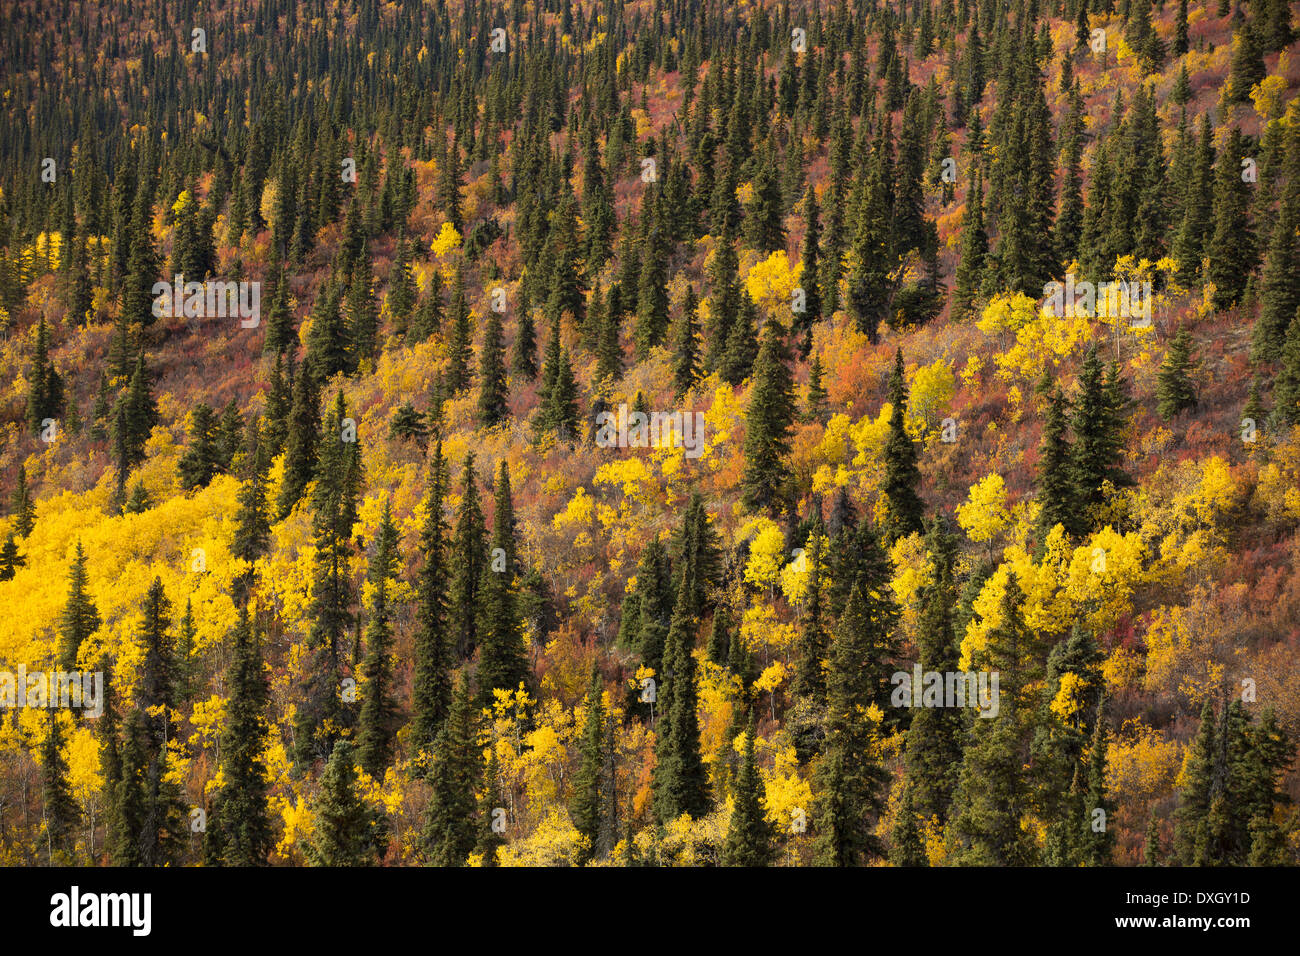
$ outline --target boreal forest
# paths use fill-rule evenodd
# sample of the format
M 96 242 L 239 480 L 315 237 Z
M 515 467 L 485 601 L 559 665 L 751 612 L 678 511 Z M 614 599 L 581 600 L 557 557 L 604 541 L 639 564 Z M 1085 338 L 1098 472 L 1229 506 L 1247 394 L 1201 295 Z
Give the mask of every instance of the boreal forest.
M 0 12 L 0 856 L 7 866 L 1256 866 L 1300 863 L 1300 17 L 1281 0 L 10 0 Z

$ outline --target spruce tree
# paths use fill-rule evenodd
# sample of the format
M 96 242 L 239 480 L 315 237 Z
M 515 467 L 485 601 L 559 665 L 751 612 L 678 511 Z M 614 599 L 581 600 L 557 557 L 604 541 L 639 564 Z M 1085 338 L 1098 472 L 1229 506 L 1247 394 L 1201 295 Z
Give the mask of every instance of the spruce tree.
M 803 268 L 800 287 L 803 291 L 803 311 L 799 313 L 792 331 L 797 337 L 801 356 L 806 358 L 812 346 L 812 329 L 822 317 L 822 305 L 820 287 L 819 262 L 821 233 L 816 192 L 813 186 L 809 184 L 804 201 L 804 217 L 807 224 L 802 246 L 801 257 Z
M 907 794 L 914 811 L 925 820 L 936 816 L 941 823 L 946 821 L 961 764 L 964 717 L 958 709 L 922 707 L 914 711 L 907 734 L 906 765 Z M 950 673 L 958 670 L 958 639 L 954 624 L 956 585 L 954 576 L 955 542 L 940 520 L 936 520 L 927 532 L 926 549 L 930 557 L 933 577 L 920 594 L 921 607 L 917 640 L 919 659 L 923 672 Z M 919 689 L 913 688 L 914 698 Z
M 762 795 L 763 783 L 756 764 L 754 750 L 755 729 L 752 717 L 744 739 L 739 774 L 734 787 L 734 807 L 725 841 L 722 848 L 721 861 L 724 866 L 761 867 L 770 865 L 775 854 L 773 825 L 766 819 L 765 806 L 767 801 Z
M 966 200 L 966 211 L 962 218 L 962 246 L 953 287 L 953 317 L 963 317 L 970 315 L 984 280 L 984 261 L 988 254 L 988 236 L 984 231 L 984 194 L 979 172 L 975 172 L 970 198 Z
M 1281 357 L 1281 367 L 1274 381 L 1272 421 L 1284 427 L 1300 424 L 1300 310 L 1299 308 L 1289 325 Z
M 487 568 L 483 585 L 483 631 L 480 637 L 480 656 L 477 677 L 480 706 L 491 706 L 493 690 L 515 691 L 530 682 L 531 676 L 525 654 L 523 630 L 517 607 L 513 505 L 507 463 L 503 458 L 495 485 L 494 530 L 491 544 L 492 559 Z
M 451 303 L 451 324 L 447 342 L 448 361 L 444 381 L 451 395 L 456 395 L 468 388 L 470 381 L 469 365 L 472 354 L 472 320 L 466 296 L 463 269 L 458 267 L 454 280 Z
M 699 374 L 697 337 L 698 333 L 697 313 L 698 305 L 693 286 L 688 286 L 677 328 L 674 345 L 673 375 L 675 400 L 682 401 L 694 385 Z
M 907 389 L 904 378 L 902 354 L 900 348 L 896 353 L 895 365 L 889 383 L 889 400 L 892 405 L 888 436 L 885 448 L 885 477 L 882 491 L 885 502 L 885 514 L 881 522 L 882 539 L 887 546 L 892 545 L 897 539 L 923 530 L 923 506 L 917 491 L 920 479 L 915 446 L 905 427 L 905 416 L 907 404 Z
M 723 381 L 733 386 L 738 386 L 751 374 L 758 349 L 756 337 L 757 309 L 747 292 L 741 291 L 740 296 L 740 308 L 729 332 L 725 351 L 718 364 L 718 372 Z
M 29 490 L 25 464 L 19 463 L 14 490 L 11 495 L 11 509 L 14 515 L 13 528 L 19 537 L 24 538 L 28 537 L 34 528 L 36 517 L 36 507 Z
M 385 509 L 375 538 L 375 548 L 368 571 L 371 593 L 365 643 L 366 655 L 361 668 L 363 682 L 357 741 L 358 760 L 362 768 L 375 779 L 381 779 L 391 760 L 399 719 L 398 705 L 393 695 L 392 630 L 389 585 L 396 573 L 399 557 L 397 546 L 398 531 L 393 523 L 390 503 L 385 500 Z
M 452 562 L 449 613 L 457 657 L 464 658 L 470 656 L 479 643 L 479 621 L 485 569 L 487 565 L 487 537 L 481 508 L 477 477 L 474 471 L 474 456 L 471 451 L 466 456 L 462 471 L 462 496 L 449 558 Z
M 1030 639 L 1021 614 L 1022 595 L 1013 577 L 1007 581 L 1000 609 L 1000 624 L 990 631 L 984 653 L 972 664 L 980 669 L 1000 672 L 999 709 L 997 718 L 974 718 L 966 745 L 947 830 L 950 859 L 955 865 L 1026 865 L 1033 861 L 1033 845 L 1021 822 L 1025 812 L 1025 773 L 1019 708 L 1020 656 Z
M 416 754 L 431 752 L 434 740 L 446 719 L 451 704 L 452 690 L 451 670 L 454 637 L 448 619 L 448 592 L 447 585 L 449 558 L 447 547 L 448 528 L 443 512 L 447 478 L 441 442 L 438 442 L 431 466 L 425 503 L 425 518 L 420 537 L 420 549 L 425 560 L 416 580 L 417 611 L 414 644 L 414 671 L 412 679 L 413 749 Z
M 1037 496 L 1040 507 L 1037 534 L 1040 548 L 1055 525 L 1063 525 L 1067 534 L 1075 533 L 1081 526 L 1075 495 L 1076 486 L 1071 473 L 1072 452 L 1067 434 L 1068 420 L 1067 401 L 1057 385 L 1052 392 L 1047 405 L 1042 441 L 1040 446 L 1037 481 Z
M 773 317 L 764 326 L 761 346 L 755 363 L 749 402 L 746 412 L 746 435 L 744 445 L 744 471 L 742 477 L 742 502 L 751 511 L 764 510 L 772 514 L 778 513 L 784 502 L 790 438 L 795 416 L 792 379 L 784 331 L 779 322 Z
M 480 356 L 478 414 L 481 425 L 486 428 L 494 427 L 507 419 L 509 414 L 505 359 L 501 315 L 492 309 L 484 327 L 484 338 Z
M 1251 185 L 1241 180 L 1241 160 L 1247 151 L 1239 129 L 1233 127 L 1227 144 L 1217 166 L 1214 180 L 1213 227 L 1205 250 L 1210 262 L 1207 278 L 1215 287 L 1212 302 L 1216 309 L 1225 310 L 1238 303 L 1255 268 L 1257 255 L 1255 234 L 1250 218 Z
M 50 346 L 50 335 L 48 325 L 43 315 L 37 327 L 32 367 L 29 377 L 29 388 L 26 407 L 26 421 L 32 434 L 40 434 L 46 419 L 58 419 L 64 407 L 63 385 L 61 377 L 54 368 L 49 354 Z
M 884 806 L 883 790 L 887 777 L 879 759 L 877 731 L 862 702 L 873 699 L 876 674 L 873 665 L 878 664 L 872 649 L 882 641 L 881 624 L 868 613 L 863 588 L 854 586 L 836 630 L 829 672 L 827 732 L 823 752 L 814 772 L 814 796 L 815 862 L 822 866 L 861 866 L 882 853 L 881 843 L 874 833 L 874 825 Z
M 246 606 L 241 607 L 227 679 L 228 699 L 221 751 L 224 783 L 219 796 L 221 812 L 215 827 L 221 831 L 221 859 L 229 865 L 242 866 L 266 865 L 274 840 L 268 802 L 269 783 L 263 754 L 268 736 L 269 681 L 261 650 L 259 635 Z
M 286 429 L 286 443 L 282 482 L 277 504 L 277 517 L 281 520 L 287 517 L 303 496 L 316 468 L 318 451 L 321 441 L 319 384 L 314 367 L 308 363 L 300 369 L 293 383 L 292 405 Z
M 303 848 L 308 865 L 330 867 L 374 865 L 382 855 L 386 836 L 386 823 L 382 811 L 367 805 L 358 791 L 357 768 L 354 762 L 352 743 L 342 739 L 335 746 L 321 777 L 321 788 L 312 808 L 314 824 L 311 836 Z
M 251 564 L 267 553 L 270 545 L 270 517 L 268 508 L 266 482 L 269 463 L 269 451 L 263 438 L 258 417 L 254 417 L 250 422 L 245 440 L 247 449 L 243 465 L 243 479 L 237 496 L 238 508 L 235 517 L 235 528 L 231 548 L 232 557 Z M 239 579 L 238 588 L 245 589 L 251 583 L 253 571 L 250 566 Z
M 87 591 L 86 557 L 82 544 L 77 541 L 70 573 L 68 597 L 61 616 L 58 667 L 66 672 L 76 670 L 79 649 L 89 636 L 99 629 L 101 622 L 96 606 Z
M 912 784 L 905 781 L 892 834 L 889 855 L 890 862 L 895 866 L 902 867 L 927 866 L 928 861 L 922 841 L 912 794 Z
M 363 479 L 360 447 L 350 423 L 344 395 L 339 391 L 324 424 L 311 501 L 315 551 L 312 573 L 312 594 L 309 612 L 311 624 L 306 643 L 305 675 L 294 728 L 295 756 L 301 765 L 316 757 L 328 757 L 345 721 L 338 692 L 342 678 L 340 649 L 354 622 L 352 607 L 355 597 L 349 566 L 353 552 L 352 529 L 357 520 L 358 500 Z
M 581 735 L 581 760 L 573 788 L 573 797 L 569 805 L 569 812 L 575 828 L 586 840 L 580 859 L 583 864 L 596 858 L 601 830 L 607 759 L 604 749 L 606 730 L 606 718 L 603 687 L 598 669 L 594 664 L 586 700 L 586 714 Z
M 1183 326 L 1172 339 L 1166 357 L 1159 370 L 1156 393 L 1158 414 L 1167 422 L 1182 411 L 1198 407 L 1196 391 L 1191 375 L 1194 364 L 1190 332 Z
M 595 329 L 597 361 L 595 380 L 611 387 L 623 374 L 623 359 L 618 318 L 614 310 L 606 305 L 597 286 L 593 293 L 593 303 L 588 312 L 588 323 L 599 326 Z
M 1075 400 L 1070 424 L 1075 440 L 1071 450 L 1071 473 L 1075 488 L 1073 506 L 1076 516 L 1074 528 L 1081 533 L 1096 522 L 1099 511 L 1106 503 L 1106 486 L 1119 490 L 1132 482 L 1120 465 L 1124 448 L 1122 415 L 1124 398 L 1122 381 L 1116 371 L 1108 381 L 1095 344 L 1086 353 L 1079 379 L 1079 393 Z
M 60 727 L 60 715 L 57 708 L 50 708 L 48 730 L 42 748 L 41 762 L 42 790 L 42 809 L 48 857 L 52 865 L 57 851 L 62 861 L 66 861 L 75 844 L 75 832 L 83 815 L 72 794 L 68 779 L 69 769 L 63 751 L 63 742 Z
M 697 712 L 696 666 L 693 652 L 696 622 L 689 612 L 687 588 L 679 591 L 665 645 L 663 677 L 659 684 L 663 717 L 658 730 L 653 778 L 655 818 L 665 826 L 685 813 L 694 819 L 701 819 L 711 809 L 707 773 L 700 753 L 700 731 Z
M 189 445 L 178 466 L 181 488 L 187 491 L 206 487 L 217 471 L 219 453 L 217 443 L 217 423 L 212 410 L 204 402 L 198 402 L 190 413 L 188 434 Z
M 421 839 L 426 862 L 435 866 L 464 866 L 476 843 L 475 790 L 479 777 L 481 755 L 477 745 L 470 688 L 467 677 L 463 677 L 454 694 L 449 716 L 437 735 L 430 778 L 432 794 L 426 810 Z

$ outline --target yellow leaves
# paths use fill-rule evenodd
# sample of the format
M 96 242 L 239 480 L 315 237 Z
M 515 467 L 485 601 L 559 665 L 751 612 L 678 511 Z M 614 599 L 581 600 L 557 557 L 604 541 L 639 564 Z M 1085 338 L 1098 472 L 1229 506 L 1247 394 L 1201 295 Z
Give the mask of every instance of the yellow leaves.
M 929 365 L 918 368 L 910 386 L 910 398 L 905 419 L 905 426 L 911 435 L 918 437 L 946 411 L 955 393 L 955 380 L 951 366 L 947 360 L 940 359 Z
M 195 203 L 191 191 L 187 189 L 181 192 L 171 208 L 172 216 L 181 216 Z
M 638 107 L 632 109 L 631 113 L 636 125 L 636 138 L 640 140 L 644 139 L 654 132 L 653 124 L 648 113 L 643 109 Z
M 1015 335 L 1015 344 L 1006 352 L 995 355 L 998 377 L 1009 382 L 1016 376 L 1028 380 L 1037 378 L 1045 367 L 1056 368 L 1067 357 L 1092 338 L 1092 327 L 1087 317 L 1080 315 L 1061 318 L 1039 309 L 1033 300 L 1021 293 L 994 296 L 976 324 L 987 336 L 994 337 L 1009 333 Z
M 724 807 L 697 821 L 685 814 L 667 824 L 659 847 L 661 862 L 673 866 L 691 867 L 715 861 L 725 840 L 729 813 Z
M 768 314 L 784 310 L 788 312 L 791 307 L 793 290 L 798 287 L 803 269 L 802 261 L 791 267 L 787 253 L 782 249 L 771 254 L 768 258 L 757 263 L 747 273 L 744 280 L 745 289 L 762 313 Z
M 283 825 L 282 836 L 275 848 L 277 855 L 286 860 L 297 855 L 296 847 L 310 840 L 314 827 L 314 818 L 305 796 L 299 795 L 295 798 L 272 798 L 272 802 L 278 805 Z
M 1271 521 L 1285 525 L 1300 520 L 1300 429 L 1296 429 L 1276 448 L 1275 460 L 1264 465 L 1260 470 L 1255 490 L 1255 502 L 1268 516 Z
M 974 614 L 962 639 L 959 669 L 970 669 L 972 658 L 986 648 L 989 633 L 1002 623 L 1001 606 L 1012 572 L 1009 564 L 1002 563 L 984 584 L 972 605 Z
M 933 567 L 922 538 L 918 533 L 912 533 L 897 540 L 890 550 L 891 565 L 896 569 L 890 584 L 899 604 L 908 609 L 915 603 L 920 590 L 933 581 Z
M 1261 120 L 1265 122 L 1282 116 L 1282 99 L 1287 87 L 1287 81 L 1283 76 L 1271 75 L 1253 86 L 1249 95 Z
M 1107 762 L 1107 792 L 1122 805 L 1147 802 L 1170 791 L 1181 766 L 1181 745 L 1176 741 L 1166 739 L 1163 732 L 1129 722 L 1108 745 Z
M 797 815 L 802 814 L 806 823 L 812 813 L 812 793 L 809 781 L 800 775 L 795 748 L 790 745 L 784 746 L 770 745 L 774 767 L 769 771 L 760 765 L 760 774 L 764 780 L 766 818 L 776 826 L 782 835 L 790 834 Z
M 75 728 L 68 739 L 66 756 L 69 772 L 68 780 L 73 791 L 81 802 L 85 803 L 91 795 L 100 791 L 103 785 L 100 760 L 99 745 L 91 728 L 83 724 Z
M 799 550 L 794 560 L 785 566 L 780 573 L 780 586 L 787 599 L 793 606 L 801 607 L 808 598 L 814 569 L 814 555 L 816 555 L 816 568 L 822 572 L 824 584 L 828 543 L 824 535 L 817 534 L 810 537 L 803 548 Z
M 1125 689 L 1140 688 L 1145 670 L 1145 659 L 1136 650 L 1118 645 L 1102 664 L 1101 673 L 1109 693 L 1113 695 Z
M 755 682 L 754 689 L 760 692 L 775 692 L 785 682 L 789 675 L 788 669 L 782 661 L 776 661 L 763 670 L 759 677 Z
M 1025 326 L 1035 321 L 1038 310 L 1036 302 L 1025 294 L 1017 292 L 1012 294 L 999 294 L 992 297 L 975 326 L 987 336 L 992 337 L 1004 333 L 1016 333 Z
M 1161 607 L 1156 609 L 1145 637 L 1147 647 L 1145 688 L 1148 692 L 1177 694 L 1185 697 L 1193 709 L 1199 708 L 1206 698 L 1216 693 L 1224 671 L 1223 658 L 1216 647 L 1224 629 L 1217 615 L 1207 615 L 1195 600 L 1190 607 Z
M 956 514 L 958 522 L 972 542 L 980 543 L 992 541 L 1005 529 L 1010 520 L 1010 515 L 1007 509 L 1007 494 L 1004 480 L 999 474 L 993 473 L 982 479 L 970 488 L 967 502 L 957 507 Z
M 649 494 L 656 484 L 653 476 L 644 459 L 639 457 L 627 457 L 600 466 L 591 482 L 596 485 L 620 486 L 622 494 L 644 504 L 648 503 L 650 499 Z
M 1050 704 L 1050 709 L 1060 720 L 1068 722 L 1088 705 L 1088 682 L 1074 671 L 1066 671 L 1060 679 L 1058 692 Z
M 512 840 L 497 848 L 497 864 L 503 867 L 531 867 L 576 866 L 583 853 L 586 841 L 574 826 L 566 809 L 562 807 L 552 807 L 531 833 L 520 839 Z
M 262 192 L 259 205 L 259 210 L 262 218 L 272 230 L 275 224 L 275 212 L 278 202 L 278 196 L 279 184 L 276 178 L 268 178 L 265 183 Z
M 227 699 L 218 695 L 212 695 L 208 700 L 195 702 L 190 720 L 194 730 L 194 736 L 205 746 L 214 745 L 219 738 L 225 722 L 226 715 Z
M 784 535 L 774 523 L 769 521 L 758 533 L 751 543 L 750 556 L 745 568 L 744 575 L 745 581 L 761 588 L 771 588 L 775 586 L 782 567 L 784 552 Z
M 439 232 L 431 244 L 431 250 L 438 259 L 443 259 L 450 253 L 460 247 L 462 236 L 450 222 L 443 222 Z
M 1137 531 L 1121 535 L 1108 525 L 1094 534 L 1090 541 L 1075 550 L 1070 563 L 1067 593 L 1075 608 L 1086 610 L 1085 619 L 1089 627 L 1097 633 L 1114 627 L 1131 609 L 1131 601 L 1134 591 L 1145 582 L 1146 548 Z
M 1201 466 L 1201 480 L 1191 499 L 1191 507 L 1198 521 L 1204 525 L 1213 526 L 1217 517 L 1233 509 L 1238 497 L 1238 490 L 1231 476 L 1227 462 L 1221 456 L 1215 455 L 1205 461 Z
M 760 603 L 752 606 L 745 611 L 741 621 L 740 636 L 744 646 L 753 651 L 761 648 L 769 652 L 773 650 L 780 652 L 793 645 L 796 635 L 796 629 L 790 624 L 782 623 L 777 620 L 774 609 L 770 604 Z
M 556 514 L 552 521 L 553 527 L 559 532 L 573 527 L 586 528 L 590 526 L 596 513 L 595 502 L 593 498 L 587 494 L 584 488 L 580 486 L 568 503 L 563 511 Z
M 822 438 L 816 449 L 816 455 L 823 463 L 842 463 L 848 461 L 851 444 L 851 430 L 852 420 L 844 413 L 836 413 L 826 424 Z

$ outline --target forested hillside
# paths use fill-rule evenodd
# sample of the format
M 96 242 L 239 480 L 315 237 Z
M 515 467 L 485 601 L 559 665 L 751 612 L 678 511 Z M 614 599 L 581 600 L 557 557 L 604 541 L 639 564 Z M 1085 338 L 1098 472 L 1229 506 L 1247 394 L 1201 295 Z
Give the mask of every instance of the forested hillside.
M 450 0 L 13 1 L 0 15 L 0 860 L 9 865 L 1251 865 L 1300 864 L 1300 362 L 1300 24 L 1285 0 Z M 61 672 L 101 677 L 97 706 L 33 698 L 32 679 Z

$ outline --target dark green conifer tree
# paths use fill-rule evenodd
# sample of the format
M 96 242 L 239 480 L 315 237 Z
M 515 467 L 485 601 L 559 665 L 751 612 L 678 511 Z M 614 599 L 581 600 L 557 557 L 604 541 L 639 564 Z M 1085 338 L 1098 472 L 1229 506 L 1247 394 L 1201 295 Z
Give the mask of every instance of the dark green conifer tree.
M 321 788 L 313 807 L 314 826 L 311 836 L 303 848 L 308 865 L 330 867 L 375 865 L 384 853 L 387 827 L 383 812 L 377 808 L 368 806 L 358 791 L 357 769 L 353 756 L 353 746 L 348 740 L 341 740 L 335 746 L 321 777 Z
M 765 799 L 762 795 L 763 783 L 756 764 L 754 749 L 755 727 L 751 716 L 749 728 L 744 737 L 739 773 L 733 789 L 735 803 L 721 857 L 723 866 L 762 867 L 770 865 L 775 855 L 773 826 L 766 818 Z
M 375 779 L 382 779 L 384 771 L 391 761 L 400 715 L 393 691 L 392 630 L 389 586 L 396 573 L 400 558 L 397 545 L 398 531 L 392 520 L 391 505 L 387 502 L 376 536 L 374 550 L 368 570 L 368 579 L 372 587 L 365 643 L 366 655 L 360 671 L 363 681 L 357 740 L 358 759 L 362 768 Z
M 742 501 L 750 511 L 764 510 L 773 514 L 778 513 L 784 503 L 790 437 L 795 415 L 792 378 L 784 330 L 775 318 L 770 318 L 764 327 L 758 357 L 754 364 L 753 381 L 746 413 L 745 462 L 742 480 Z
M 77 541 L 70 572 L 68 598 L 61 615 L 58 667 L 66 671 L 76 670 L 79 649 L 89 636 L 99 629 L 101 622 L 96 606 L 87 591 L 86 557 L 82 544 Z
M 269 814 L 267 769 L 263 755 L 268 735 L 269 680 L 261 651 L 259 634 L 244 605 L 235 633 L 227 684 L 229 696 L 221 749 L 224 783 L 219 798 L 221 810 L 218 821 L 209 821 L 209 827 L 221 831 L 221 859 L 230 866 L 264 866 L 275 843 Z
M 440 441 L 435 450 L 429 476 L 425 519 L 419 545 L 425 561 L 417 576 L 416 593 L 418 604 L 414 645 L 414 671 L 412 682 L 413 728 L 413 751 L 431 753 L 435 737 L 445 721 L 451 705 L 454 637 L 448 618 L 448 596 L 449 556 L 447 550 L 448 527 L 443 513 L 447 478 L 445 462 Z
M 1157 410 L 1163 420 L 1168 421 L 1183 411 L 1196 408 L 1198 403 L 1192 373 L 1195 363 L 1190 332 L 1183 326 L 1171 340 L 1166 357 L 1160 368 L 1157 381 Z
M 923 531 L 923 505 L 917 491 L 920 481 L 915 444 L 905 428 L 905 418 L 908 396 L 904 375 L 901 347 L 896 353 L 895 365 L 889 383 L 889 400 L 892 407 L 888 437 L 885 448 L 885 478 L 882 491 L 885 502 L 885 514 L 881 522 L 882 541 L 890 547 L 898 538 Z

